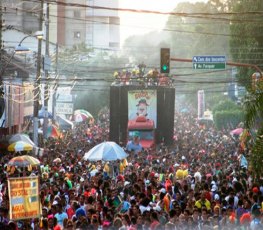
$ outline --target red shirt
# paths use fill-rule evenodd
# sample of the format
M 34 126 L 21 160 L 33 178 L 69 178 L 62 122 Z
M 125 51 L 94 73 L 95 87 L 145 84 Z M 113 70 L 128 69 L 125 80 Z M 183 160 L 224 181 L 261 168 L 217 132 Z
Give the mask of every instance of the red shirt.
M 151 223 L 150 228 L 151 230 L 155 230 L 156 228 L 160 223 L 156 220 L 155 220 Z
M 75 213 L 72 207 L 69 207 L 66 212 L 67 212 L 68 217 L 70 220 Z

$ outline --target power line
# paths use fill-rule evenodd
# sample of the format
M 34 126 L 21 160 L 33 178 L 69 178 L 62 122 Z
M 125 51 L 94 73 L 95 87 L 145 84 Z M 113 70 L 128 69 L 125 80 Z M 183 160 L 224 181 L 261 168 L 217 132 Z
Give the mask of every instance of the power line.
M 235 34 L 237 35 L 231 34 L 224 34 L 216 33 L 192 31 L 174 30 L 176 29 L 163 28 L 162 31 L 177 32 L 183 33 L 198 34 L 214 36 L 214 35 L 219 36 L 240 36 L 240 34 Z M 113 23 L 100 21 L 84 19 L 80 18 L 73 18 L 65 16 L 60 18 L 63 18 L 80 21 L 87 22 L 106 24 L 110 24 L 122 26 L 121 25 L 120 23 Z M 81 4 L 69 3 L 65 3 L 59 2 L 59 4 L 71 6 L 75 6 L 89 8 L 90 6 L 85 5 Z M 188 17 L 196 17 L 190 15 L 195 15 L 198 13 L 176 13 L 170 12 L 170 14 L 179 14 L 176 16 L 181 16 L 187 17 L 184 15 L 188 15 Z M 116 8 L 102 7 L 98 7 L 100 9 L 104 9 L 104 8 L 109 10 L 114 9 L 118 9 L 120 8 Z M 252 35 L 245 35 L 246 38 L 247 37 L 253 37 L 256 35 L 254 34 Z M 250 14 L 256 12 L 244 12 L 244 14 L 246 13 Z M 214 14 L 202 13 L 205 15 L 212 15 Z M 244 23 L 245 20 L 243 18 L 240 22 Z M 49 16 L 58 17 L 57 15 L 56 15 L 51 15 Z M 213 19 L 211 18 L 205 17 L 205 19 Z M 20 9 L 21 11 L 25 11 L 24 9 Z M 150 11 L 146 11 L 147 13 L 152 12 Z M 158 12 L 161 14 L 163 14 L 163 12 Z M 159 13 L 156 11 L 152 11 L 157 13 Z M 130 10 L 128 9 L 124 9 L 125 10 Z M 230 14 L 234 14 L 232 13 L 227 13 Z M 148 28 L 146 27 L 141 27 L 144 28 Z M 124 10 L 122 9 L 120 9 L 120 10 Z M 258 22 L 261 23 L 261 21 Z M 184 23 L 180 24 L 183 25 L 183 24 Z M 95 7 L 96 9 L 96 6 L 94 6 Z M 242 35 L 243 36 L 244 38 L 244 35 Z

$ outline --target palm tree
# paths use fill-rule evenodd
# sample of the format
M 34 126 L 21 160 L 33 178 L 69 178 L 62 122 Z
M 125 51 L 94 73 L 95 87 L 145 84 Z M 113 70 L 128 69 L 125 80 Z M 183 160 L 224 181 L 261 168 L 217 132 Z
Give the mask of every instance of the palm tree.
M 251 130 L 255 130 L 254 135 L 251 135 L 250 143 L 251 147 L 249 158 L 250 163 L 251 165 L 251 169 L 254 176 L 254 179 L 258 181 L 263 174 L 263 169 L 262 165 L 263 161 L 263 88 L 261 89 L 260 87 L 260 89 L 252 91 L 246 96 L 244 101 L 245 117 L 245 127 Z

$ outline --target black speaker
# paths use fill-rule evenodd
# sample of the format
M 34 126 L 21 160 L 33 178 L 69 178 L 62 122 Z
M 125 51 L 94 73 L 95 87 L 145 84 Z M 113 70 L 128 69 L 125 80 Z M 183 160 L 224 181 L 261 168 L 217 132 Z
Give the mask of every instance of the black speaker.
M 165 110 L 164 89 L 163 87 L 159 87 L 158 89 L 157 87 L 157 122 L 156 137 L 156 141 L 158 144 L 161 143 L 164 138 L 164 133 L 165 131 L 163 127 L 164 127 L 165 119 L 164 114 Z
M 122 88 L 121 86 L 120 97 L 120 106 L 119 110 L 120 118 L 120 140 L 125 146 L 127 142 L 127 132 L 128 114 L 128 94 L 129 86 L 123 86 Z
M 165 107 L 162 114 L 163 114 L 164 120 L 163 127 L 164 133 L 163 133 L 165 145 L 171 145 L 173 142 L 174 124 L 174 119 L 175 101 L 175 89 L 173 88 L 165 88 L 164 93 L 164 101 Z
M 119 132 L 120 126 L 120 112 L 119 114 L 120 106 L 120 90 L 121 88 L 117 86 L 111 86 L 110 89 L 110 125 L 109 140 L 118 143 L 119 141 L 119 136 L 120 130 Z

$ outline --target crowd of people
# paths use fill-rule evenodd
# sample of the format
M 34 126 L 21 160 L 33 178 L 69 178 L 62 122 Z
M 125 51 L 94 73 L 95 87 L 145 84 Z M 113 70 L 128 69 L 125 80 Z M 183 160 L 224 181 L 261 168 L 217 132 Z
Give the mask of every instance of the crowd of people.
M 91 162 L 83 160 L 84 154 L 97 144 L 107 139 L 109 130 L 109 114 L 100 114 L 100 120 L 91 124 L 83 122 L 76 126 L 73 130 L 65 132 L 62 138 L 56 139 L 49 138 L 44 144 L 44 154 L 38 157 L 41 163 L 40 167 L 33 167 L 21 172 L 18 168 L 14 168 L 11 175 L 6 163 L 15 155 L 5 154 L 0 157 L 1 166 L 0 171 L 0 229 L 28 229 L 55 230 L 84 229 L 148 230 L 169 229 L 181 230 L 222 229 L 263 229 L 262 209 L 263 199 L 263 185 L 262 181 L 255 182 L 251 174 L 249 162 L 249 149 L 240 149 L 239 140 L 230 135 L 230 129 L 217 131 L 213 126 L 200 128 L 192 112 L 181 113 L 175 112 L 174 144 L 167 147 L 163 142 L 154 149 L 143 149 L 135 154 L 132 148 L 127 149 L 129 156 L 125 159 L 114 162 Z M 16 221 L 9 220 L 9 214 L 7 178 L 15 175 L 19 176 L 40 175 L 40 196 L 42 215 L 38 218 Z

